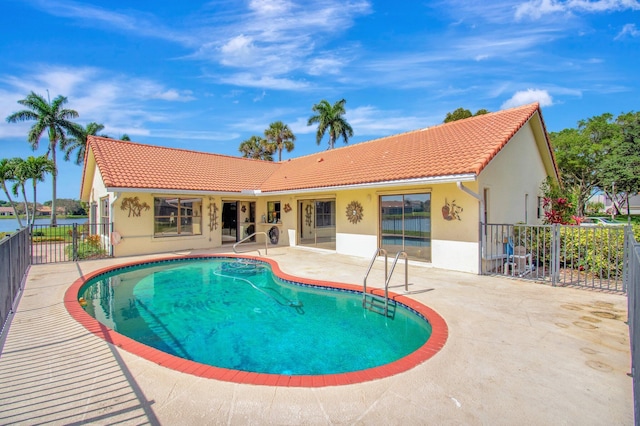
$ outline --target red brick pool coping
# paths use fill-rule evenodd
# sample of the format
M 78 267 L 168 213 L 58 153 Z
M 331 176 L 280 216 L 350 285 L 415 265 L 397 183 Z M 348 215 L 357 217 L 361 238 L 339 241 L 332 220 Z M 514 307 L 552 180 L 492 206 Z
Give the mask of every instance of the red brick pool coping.
M 389 377 L 411 369 L 434 356 L 444 345 L 448 337 L 448 327 L 443 318 L 435 311 L 419 302 L 402 295 L 389 292 L 389 297 L 401 304 L 409 307 L 424 316 L 432 326 L 432 334 L 425 344 L 412 353 L 396 361 L 381 366 L 354 372 L 323 375 L 285 375 L 258 373 L 228 369 L 203 364 L 177 357 L 145 345 L 118 333 L 102 324 L 85 312 L 78 299 L 79 290 L 90 279 L 113 270 L 142 264 L 189 259 L 212 258 L 244 258 L 262 261 L 270 264 L 275 275 L 282 279 L 320 287 L 328 287 L 356 291 L 363 291 L 361 286 L 296 277 L 282 272 L 276 262 L 270 259 L 252 256 L 206 255 L 191 255 L 184 257 L 166 257 L 125 263 L 104 268 L 91 272 L 75 281 L 65 293 L 64 303 L 69 314 L 89 331 L 107 342 L 159 365 L 178 371 L 201 377 L 236 383 L 273 386 L 298 387 L 319 387 L 354 384 Z M 368 293 L 379 295 L 383 295 L 383 290 L 374 289 Z

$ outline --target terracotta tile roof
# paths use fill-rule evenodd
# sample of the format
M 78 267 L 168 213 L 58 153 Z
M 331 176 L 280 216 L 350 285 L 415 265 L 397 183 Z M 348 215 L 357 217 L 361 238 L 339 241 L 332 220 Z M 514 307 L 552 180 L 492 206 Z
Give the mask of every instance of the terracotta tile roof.
M 537 112 L 544 127 L 539 107 L 537 103 L 479 116 L 326 151 L 277 163 L 134 143 L 93 136 L 89 137 L 88 146 L 93 152 L 106 186 L 110 188 L 129 188 L 237 192 L 247 189 L 258 189 L 267 192 L 334 187 L 423 178 L 434 178 L 468 174 L 477 176 L 520 128 Z
M 263 192 L 363 184 L 399 180 L 448 176 L 466 174 L 478 175 L 489 162 L 522 126 L 540 109 L 536 103 L 520 107 L 479 116 L 374 140 L 299 158 L 284 163 L 262 186 Z
M 111 188 L 174 189 L 176 190 L 219 191 L 239 192 L 248 189 L 257 189 L 279 165 L 275 163 L 249 159 L 135 143 L 94 136 L 89 136 L 87 148 L 92 150 L 106 187 Z

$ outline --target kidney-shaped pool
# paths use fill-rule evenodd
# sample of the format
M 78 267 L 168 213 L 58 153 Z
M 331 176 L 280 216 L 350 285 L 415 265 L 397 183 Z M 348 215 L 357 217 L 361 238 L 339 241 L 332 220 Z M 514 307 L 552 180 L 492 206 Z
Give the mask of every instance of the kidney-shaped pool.
M 395 295 L 388 312 L 363 308 L 361 287 L 304 279 L 283 274 L 272 260 L 249 257 L 204 256 L 166 259 L 122 265 L 99 271 L 75 282 L 64 299 L 70 313 L 93 332 L 125 349 L 168 367 L 200 376 L 243 383 L 296 386 L 318 386 L 354 383 L 392 375 L 409 369 L 429 358 L 441 348 L 447 337 L 447 328 L 443 319 L 431 309 L 406 297 Z

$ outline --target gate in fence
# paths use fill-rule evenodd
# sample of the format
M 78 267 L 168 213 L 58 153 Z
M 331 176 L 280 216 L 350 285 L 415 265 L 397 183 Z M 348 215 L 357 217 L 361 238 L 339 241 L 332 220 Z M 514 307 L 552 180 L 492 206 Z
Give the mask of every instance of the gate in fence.
M 489 275 L 498 274 L 548 282 L 555 286 L 568 286 L 585 287 L 616 292 L 627 292 L 623 278 L 626 231 L 625 226 L 591 226 L 545 225 L 481 224 L 482 245 L 480 258 L 482 274 Z
M 33 225 L 31 231 L 31 264 L 40 264 L 83 260 L 103 258 L 112 256 L 112 247 L 110 243 L 110 237 L 113 227 L 113 223 L 86 223 L 80 224 L 74 223 L 51 227 L 47 225 Z

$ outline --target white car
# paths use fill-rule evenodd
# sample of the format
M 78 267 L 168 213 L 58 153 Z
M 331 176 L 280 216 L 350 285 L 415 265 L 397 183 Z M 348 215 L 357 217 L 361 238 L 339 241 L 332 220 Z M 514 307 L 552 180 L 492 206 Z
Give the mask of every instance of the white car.
M 611 219 L 604 217 L 587 217 L 579 224 L 582 226 L 624 226 L 624 224 L 619 222 L 612 221 Z

